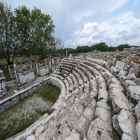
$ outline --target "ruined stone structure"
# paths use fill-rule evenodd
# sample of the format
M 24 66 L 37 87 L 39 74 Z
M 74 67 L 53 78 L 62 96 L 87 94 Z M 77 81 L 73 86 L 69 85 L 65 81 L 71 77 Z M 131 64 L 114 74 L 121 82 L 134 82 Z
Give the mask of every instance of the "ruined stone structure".
M 45 77 L 41 79 L 36 81 L 30 86 L 29 86 L 26 88 L 19 90 L 14 91 L 14 94 L 13 95 L 6 98 L 0 101 L 0 113 L 11 107 L 15 105 L 21 101 L 25 98 L 33 94 L 34 92 L 35 91 L 41 87 L 42 85 L 47 83 L 48 79 L 49 78 Z
M 5 78 L 2 70 L 0 70 L 0 97 L 4 96 L 6 94 L 6 90 L 5 86 L 6 86 L 5 82 Z
M 22 132 L 8 139 L 10 140 L 140 140 L 140 87 L 135 82 L 135 74 L 129 65 L 124 64 L 120 61 L 116 61 L 112 65 L 102 60 L 94 59 L 91 57 L 86 56 L 84 57 L 66 58 L 62 60 L 62 61 L 56 70 L 49 78 L 50 81 L 61 89 L 61 93 L 57 101 L 52 108 L 52 113 L 48 116 L 45 115 L 36 122 L 31 126 Z

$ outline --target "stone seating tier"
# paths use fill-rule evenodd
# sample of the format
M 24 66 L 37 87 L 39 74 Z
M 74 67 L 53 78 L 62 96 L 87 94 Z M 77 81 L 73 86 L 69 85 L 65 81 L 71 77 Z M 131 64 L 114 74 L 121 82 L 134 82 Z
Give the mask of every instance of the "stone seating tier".
M 139 133 L 140 131 L 140 123 L 135 119 L 135 115 L 130 102 L 127 97 L 124 89 L 119 80 L 112 74 L 107 65 L 104 61 L 95 59 L 88 57 L 76 57 L 74 58 L 67 58 L 63 59 L 60 65 L 53 74 L 49 78 L 51 82 L 56 85 L 61 89 L 61 93 L 57 101 L 53 107 L 55 110 L 50 116 L 46 118 L 45 115 L 31 126 L 24 131 L 8 139 L 10 140 L 70 140 L 135 140 L 140 139 Z

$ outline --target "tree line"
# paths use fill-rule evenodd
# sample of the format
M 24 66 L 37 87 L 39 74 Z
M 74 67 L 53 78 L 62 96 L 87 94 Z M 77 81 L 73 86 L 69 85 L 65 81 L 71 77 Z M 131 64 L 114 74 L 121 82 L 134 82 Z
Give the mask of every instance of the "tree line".
M 10 65 L 14 63 L 16 56 L 21 55 L 31 56 L 34 55 L 40 55 L 42 56 L 47 54 L 48 50 L 54 47 L 55 45 L 55 40 L 53 35 L 54 31 L 54 26 L 53 21 L 50 15 L 42 13 L 40 9 L 35 8 L 31 10 L 24 6 L 16 8 L 17 9 L 12 10 L 7 6 L 2 3 L 0 3 L 0 57 L 6 59 L 7 65 Z
M 102 42 L 100 43 L 99 43 L 89 46 L 88 45 L 82 46 L 78 46 L 75 48 L 61 48 L 54 51 L 53 52 L 52 54 L 56 55 L 65 56 L 67 51 L 68 55 L 70 53 L 72 54 L 83 53 L 95 51 L 105 52 L 118 51 L 116 50 L 121 51 L 122 51 L 126 48 L 128 48 L 132 47 L 127 44 L 122 44 L 116 47 L 111 46 L 113 47 L 107 45 L 106 43 Z

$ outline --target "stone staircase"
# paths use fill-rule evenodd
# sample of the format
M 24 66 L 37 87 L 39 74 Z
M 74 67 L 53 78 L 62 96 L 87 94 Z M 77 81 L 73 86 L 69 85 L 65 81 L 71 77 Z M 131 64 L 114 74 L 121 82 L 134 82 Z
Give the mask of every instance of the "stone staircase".
M 136 106 L 129 100 L 125 90 L 121 83 L 119 79 L 114 76 L 107 65 L 106 62 L 91 58 L 92 57 L 76 57 L 74 58 L 67 58 L 63 59 L 61 63 L 53 74 L 49 78 L 50 81 L 61 89 L 61 93 L 57 101 L 52 108 L 53 112 L 48 116 L 45 115 L 36 122 L 31 126 L 24 131 L 8 139 L 11 140 L 140 140 L 140 121 L 139 123 L 140 116 L 138 116 L 140 113 L 135 113 L 140 111 L 140 107 Z

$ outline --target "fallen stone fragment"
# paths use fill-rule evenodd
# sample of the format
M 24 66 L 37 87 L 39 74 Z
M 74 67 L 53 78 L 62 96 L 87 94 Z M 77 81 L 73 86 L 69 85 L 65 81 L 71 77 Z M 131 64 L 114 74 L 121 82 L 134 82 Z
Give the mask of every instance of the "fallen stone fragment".
M 118 115 L 114 115 L 112 118 L 113 127 L 116 131 L 119 136 L 123 135 L 122 134 L 122 131 L 119 125 L 118 119 Z
M 129 111 L 125 110 L 121 110 L 120 114 L 118 115 L 118 119 L 119 125 L 123 133 L 122 138 L 124 140 L 130 139 L 135 140 L 137 139 L 137 137 L 135 125 L 135 120 L 131 113 Z
M 137 121 L 140 121 L 140 101 L 139 101 L 135 108 L 136 118 L 137 116 Z
M 80 134 L 78 133 L 74 130 L 70 133 L 72 134 L 65 139 L 66 140 L 80 140 Z
M 140 122 L 136 124 L 136 128 L 138 139 L 139 140 L 140 140 Z
M 29 136 L 28 136 L 26 140 L 36 140 L 35 136 L 33 135 Z
M 136 101 L 140 100 L 140 86 L 129 86 L 128 89 L 129 92 L 131 97 L 136 100 L 138 100 Z

